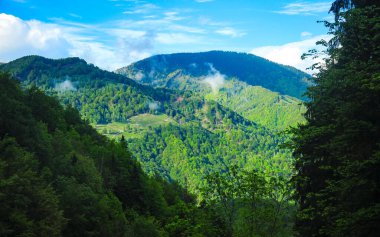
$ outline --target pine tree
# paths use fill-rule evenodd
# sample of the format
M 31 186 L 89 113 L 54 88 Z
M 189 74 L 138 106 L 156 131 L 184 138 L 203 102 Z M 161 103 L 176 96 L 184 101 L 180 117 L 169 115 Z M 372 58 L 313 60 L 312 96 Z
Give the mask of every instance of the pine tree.
M 336 15 L 334 23 L 326 23 L 334 37 L 328 42 L 320 42 L 326 46 L 329 58 L 325 60 L 325 65 L 319 67 L 320 71 L 316 76 L 314 86 L 310 87 L 307 94 L 311 101 L 306 103 L 307 111 L 305 115 L 307 123 L 293 130 L 294 134 L 293 143 L 296 169 L 297 173 L 294 177 L 299 207 L 296 229 L 300 236 L 377 236 L 380 231 L 380 164 L 380 1 L 356 1 L 338 0 L 333 3 L 331 10 Z

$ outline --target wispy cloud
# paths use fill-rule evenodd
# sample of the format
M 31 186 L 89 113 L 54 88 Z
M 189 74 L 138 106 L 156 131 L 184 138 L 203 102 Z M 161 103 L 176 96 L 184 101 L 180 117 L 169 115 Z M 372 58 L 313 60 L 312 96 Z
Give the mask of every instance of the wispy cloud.
M 225 78 L 226 76 L 222 74 L 217 70 L 215 69 L 213 65 L 209 63 L 208 65 L 210 68 L 210 70 L 207 77 L 206 77 L 200 82 L 203 83 L 204 83 L 210 86 L 214 94 L 218 93 L 219 89 L 225 84 Z
M 62 92 L 67 91 L 75 91 L 76 89 L 76 88 L 72 82 L 67 77 L 66 80 L 60 83 L 58 83 L 55 85 L 55 89 L 58 91 Z
M 134 9 L 122 12 L 125 14 L 146 14 L 150 13 L 155 10 L 159 9 L 159 7 L 157 5 L 148 3 L 148 4 L 139 5 L 134 8 Z
M 184 44 L 197 43 L 201 43 L 202 41 L 200 37 L 192 35 L 180 33 L 158 33 L 156 38 L 154 39 L 156 40 L 160 43 L 164 44 L 168 44 L 172 45 L 177 44 Z
M 82 19 L 81 18 L 83 17 L 79 15 L 74 13 L 69 13 L 68 15 L 74 18 Z
M 317 41 L 323 39 L 328 40 L 332 37 L 328 35 L 320 35 L 309 39 L 276 46 L 268 46 L 256 48 L 251 51 L 252 54 L 263 57 L 267 59 L 281 64 L 288 65 L 292 66 L 300 70 L 310 72 L 306 69 L 315 63 L 322 62 L 321 58 L 314 59 L 312 58 L 308 58 L 304 60 L 301 59 L 301 55 L 311 49 L 321 49 L 321 47 L 317 47 L 315 44 Z
M 291 3 L 284 6 L 281 10 L 277 11 L 274 12 L 280 14 L 293 15 L 312 15 L 318 13 L 326 12 L 330 9 L 331 5 L 331 2 L 294 2 L 296 3 Z
M 312 33 L 305 31 L 303 32 L 301 32 L 301 37 L 308 38 L 306 37 L 311 37 L 312 35 Z
M 164 15 L 165 16 L 164 19 L 170 21 L 177 21 L 185 19 L 183 18 L 185 17 L 179 16 L 179 12 L 171 11 L 169 12 L 165 12 Z
M 241 32 L 231 27 L 226 27 L 219 29 L 215 31 L 217 34 L 233 37 L 233 38 L 240 37 L 244 36 L 246 34 L 243 32 Z

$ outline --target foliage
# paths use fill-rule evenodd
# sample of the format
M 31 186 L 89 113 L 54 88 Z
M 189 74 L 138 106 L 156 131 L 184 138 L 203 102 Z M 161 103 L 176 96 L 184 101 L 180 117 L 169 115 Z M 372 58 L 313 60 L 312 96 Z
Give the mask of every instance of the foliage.
M 216 207 L 208 206 L 196 207 L 196 201 L 207 200 L 201 190 L 209 185 L 203 177 L 216 172 L 227 173 L 228 167 L 235 164 L 240 168 L 254 169 L 276 178 L 291 176 L 291 153 L 278 147 L 287 139 L 287 135 L 276 132 L 298 121 L 302 109 L 295 98 L 282 95 L 232 79 L 230 88 L 221 89 L 218 95 L 207 92 L 202 94 L 187 90 L 175 91 L 141 85 L 123 76 L 101 70 L 76 58 L 52 60 L 36 56 L 28 56 L 0 66 L 0 69 L 8 71 L 17 77 L 25 91 L 20 102 L 9 101 L 9 91 L 4 95 L 8 112 L 4 114 L 4 128 L 12 128 L 12 133 L 20 146 L 28 148 L 40 162 L 40 166 L 46 168 L 52 173 L 53 189 L 60 199 L 59 207 L 67 221 L 62 231 L 63 235 L 122 235 L 141 236 L 145 235 L 160 236 L 220 236 L 229 232 L 226 228 L 235 228 L 240 236 L 258 234 L 262 224 L 257 223 L 250 229 L 245 228 L 251 212 L 261 212 L 265 217 L 266 209 L 253 210 L 241 196 L 238 201 L 241 206 L 236 213 L 239 218 L 228 226 Z M 274 226 L 285 225 L 291 226 L 292 218 L 279 218 Z M 89 122 L 102 133 L 114 139 L 110 141 L 99 135 L 90 127 Z M 266 197 L 263 206 L 274 209 L 276 203 Z M 39 128 L 19 122 L 21 118 L 36 122 Z M 246 101 L 247 105 L 237 112 L 232 108 Z M 193 197 L 179 186 L 185 187 L 197 196 Z M 46 97 L 37 87 L 55 98 Z M 270 127 L 269 129 L 251 121 L 257 121 Z M 76 110 L 77 108 L 86 122 L 82 121 Z M 266 226 L 262 231 L 268 233 L 270 228 Z M 57 100 L 67 107 L 62 109 Z M 126 150 L 127 145 L 134 157 Z M 257 111 L 249 110 L 252 105 Z M 122 142 L 117 142 L 122 136 Z
M 287 236 L 292 236 L 292 225 L 289 224 L 294 216 L 295 211 L 294 204 L 289 202 L 291 195 L 289 181 L 281 177 L 272 177 L 259 172 L 255 170 L 245 170 L 241 172 L 237 166 L 229 166 L 227 172 L 221 173 L 210 173 L 206 178 L 208 185 L 204 187 L 205 196 L 209 197 L 206 203 L 219 214 L 226 227 L 225 232 L 226 236 Z
M 185 91 L 197 92 L 203 98 L 217 102 L 227 108 L 241 115 L 246 119 L 274 130 L 284 130 L 290 126 L 294 126 L 304 121 L 302 115 L 304 108 L 299 99 L 306 90 L 306 86 L 310 84 L 308 80 L 308 75 L 297 70 L 270 62 L 253 55 L 214 51 L 205 53 L 189 54 L 180 54 L 160 55 L 139 61 L 127 67 L 117 70 L 118 73 L 134 78 L 137 82 L 157 88 L 164 88 Z M 213 81 L 215 85 L 206 82 Z
M 18 83 L 6 74 L 0 74 L 0 185 L 0 236 L 218 236 L 215 230 L 217 225 L 211 217 L 215 215 L 210 211 L 201 210 L 195 206 L 195 198 L 177 185 L 168 183 L 157 176 L 148 177 L 129 153 L 125 139 L 119 142 L 111 141 L 100 135 L 86 122 L 80 119 L 79 112 L 71 107 L 63 108 L 55 98 L 49 97 L 34 87 L 22 92 Z
M 170 87 L 171 83 L 175 82 L 181 74 L 189 75 L 192 77 L 197 77 L 209 75 L 213 67 L 228 77 L 234 77 L 250 85 L 257 86 L 261 86 L 270 90 L 295 97 L 301 98 L 308 84 L 307 79 L 309 75 L 290 67 L 277 64 L 251 54 L 219 51 L 211 51 L 200 53 L 180 53 L 164 55 L 158 55 L 136 62 L 129 66 L 117 70 L 117 72 L 132 78 L 136 78 L 140 83 L 144 83 L 160 87 Z
M 380 77 L 379 73 L 380 63 L 380 7 L 378 1 L 338 1 L 334 2 L 331 10 L 336 14 L 335 23 L 326 23 L 334 37 L 330 42 L 326 43 L 330 58 L 325 61 L 325 65 L 315 79 L 315 86 L 311 87 L 307 94 L 311 100 L 306 104 L 307 108 L 306 117 L 307 123 L 294 130 L 293 144 L 297 173 L 294 178 L 300 210 L 295 227 L 301 236 L 377 236 L 379 232 L 380 213 L 379 184 L 380 152 L 379 148 L 380 140 L 380 103 Z

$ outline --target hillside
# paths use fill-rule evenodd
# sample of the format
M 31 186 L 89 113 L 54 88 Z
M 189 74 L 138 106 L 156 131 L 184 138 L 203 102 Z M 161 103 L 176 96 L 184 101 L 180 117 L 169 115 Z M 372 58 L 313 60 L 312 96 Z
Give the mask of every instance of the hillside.
M 69 237 L 90 236 L 151 237 L 206 236 L 210 237 L 231 236 L 232 227 L 237 230 L 234 235 L 244 237 L 247 232 L 275 236 L 291 236 L 291 228 L 294 209 L 293 205 L 283 198 L 277 198 L 277 194 L 286 187 L 281 178 L 271 177 L 270 181 L 264 181 L 263 174 L 253 170 L 239 173 L 239 183 L 227 183 L 229 175 L 236 175 L 234 166 L 224 166 L 223 177 L 215 177 L 221 173 L 217 171 L 202 176 L 204 185 L 202 202 L 197 204 L 195 197 L 182 188 L 172 179 L 170 183 L 155 175 L 146 175 L 128 150 L 128 145 L 123 138 L 114 142 L 99 134 L 85 121 L 80 119 L 78 111 L 71 107 L 62 107 L 56 98 L 47 96 L 35 86 L 23 91 L 18 82 L 6 74 L 0 73 L 0 211 L 0 236 L 65 236 Z M 177 147 L 181 139 L 170 139 L 165 152 L 179 157 L 176 161 L 184 164 L 188 161 L 181 156 L 183 146 Z M 177 129 L 165 130 L 172 136 L 177 136 L 184 141 L 189 142 L 188 134 L 199 134 L 199 128 L 188 128 L 193 130 L 186 133 Z M 237 192 L 224 195 L 214 186 L 214 182 L 222 182 L 223 186 L 233 184 Z M 238 214 L 232 217 L 220 209 L 222 197 L 224 202 L 239 202 L 239 205 L 227 207 Z M 215 135 L 210 134 L 206 137 L 202 137 L 202 143 L 209 141 L 215 144 Z M 252 190 L 248 193 L 241 191 L 247 186 L 259 187 L 261 191 Z M 252 223 L 246 214 L 251 211 L 259 221 Z M 162 143 L 144 143 L 144 145 L 162 148 Z M 260 204 L 253 210 L 249 204 L 253 201 Z M 161 142 L 166 137 L 159 130 Z M 260 182 L 249 178 L 255 176 Z M 249 225 L 258 225 L 252 229 Z M 171 163 L 165 159 L 164 164 Z M 152 139 L 156 136 L 146 136 Z
M 36 85 L 49 94 L 57 97 L 63 105 L 71 106 L 79 110 L 81 116 L 89 122 L 100 132 L 115 139 L 119 139 L 124 136 L 137 160 L 141 162 L 143 169 L 151 175 L 158 174 L 168 180 L 174 180 L 200 196 L 200 190 L 204 184 L 203 176 L 215 171 L 225 171 L 229 165 L 237 165 L 242 168 L 255 168 L 273 175 L 289 176 L 291 160 L 289 151 L 279 149 L 279 145 L 285 141 L 286 137 L 272 130 L 251 121 L 220 103 L 214 100 L 209 100 L 198 93 L 160 88 L 155 88 L 140 84 L 121 75 L 105 71 L 93 66 L 78 58 L 73 58 L 53 60 L 35 56 L 28 56 L 0 66 L 0 70 L 4 70 L 13 74 L 26 89 Z
M 220 236 L 222 226 L 213 221 L 213 211 L 204 211 L 196 207 L 195 197 L 189 194 L 175 183 L 168 183 L 158 177 L 148 177 L 127 150 L 125 141 L 114 142 L 99 134 L 84 121 L 80 119 L 79 113 L 71 107 L 63 108 L 56 99 L 47 96 L 35 87 L 22 92 L 19 83 L 0 72 L 0 195 L 0 236 L 128 236 L 176 236 L 190 233 L 205 236 Z M 196 229 L 197 225 L 205 228 Z
M 176 90 L 196 92 L 203 98 L 215 101 L 227 108 L 231 109 L 249 120 L 275 130 L 284 130 L 290 126 L 294 126 L 304 121 L 302 114 L 305 110 L 300 99 L 308 86 L 308 79 L 309 75 L 290 67 L 280 65 L 249 54 L 215 51 L 210 52 L 181 54 L 160 55 L 139 61 L 127 67 L 116 70 L 120 74 L 125 75 L 144 85 Z
M 214 69 L 229 78 L 236 78 L 241 81 L 253 86 L 261 86 L 272 91 L 285 95 L 301 98 L 309 83 L 307 79 L 311 76 L 292 67 L 277 64 L 260 57 L 251 54 L 231 52 L 214 51 L 209 52 L 195 53 L 178 53 L 174 54 L 158 55 L 139 61 L 128 66 L 117 70 L 116 72 L 127 76 L 138 81 L 143 84 L 148 84 L 157 87 L 171 87 L 173 82 L 180 73 L 194 77 L 208 76 Z

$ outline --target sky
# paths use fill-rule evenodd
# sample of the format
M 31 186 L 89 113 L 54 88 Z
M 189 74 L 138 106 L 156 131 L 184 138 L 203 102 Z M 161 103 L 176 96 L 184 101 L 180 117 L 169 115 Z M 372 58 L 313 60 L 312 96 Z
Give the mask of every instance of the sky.
M 327 30 L 320 21 L 333 19 L 328 11 L 332 1 L 320 0 L 309 1 L 289 0 L 129 0 L 0 0 L 0 62 L 8 62 L 26 55 L 39 55 L 50 58 L 79 57 L 103 69 L 114 70 L 152 55 L 182 52 L 200 52 L 214 50 L 233 51 L 251 53 L 279 63 L 292 66 L 305 71 L 314 61 L 310 59 L 304 61 L 299 58 L 304 52 L 315 47 L 315 42 L 321 39 L 328 39 Z

